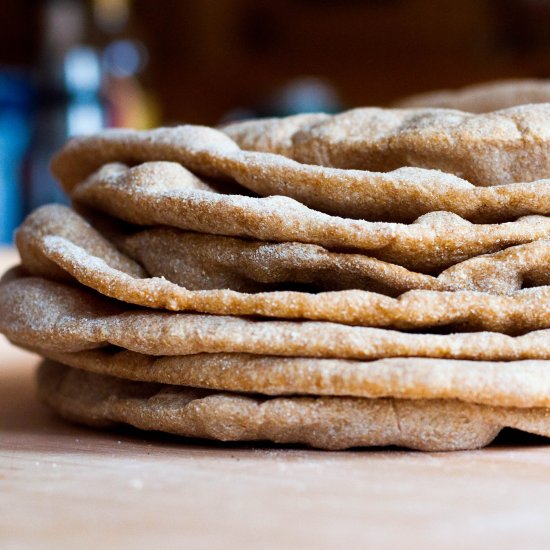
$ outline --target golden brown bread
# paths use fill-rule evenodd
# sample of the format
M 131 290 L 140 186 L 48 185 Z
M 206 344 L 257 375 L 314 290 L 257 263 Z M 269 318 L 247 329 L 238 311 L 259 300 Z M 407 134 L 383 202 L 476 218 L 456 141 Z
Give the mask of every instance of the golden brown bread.
M 63 417 L 96 427 L 111 427 L 118 424 L 129 424 L 143 430 L 157 430 L 188 437 L 197 437 L 230 441 L 273 441 L 279 443 L 300 443 L 319 448 L 336 450 L 359 446 L 383 446 L 394 445 L 429 451 L 443 451 L 478 448 L 489 444 L 503 427 L 510 427 L 550 437 L 550 410 L 545 408 L 511 408 L 480 405 L 451 400 L 368 399 L 337 397 L 286 397 L 268 398 L 230 393 L 213 392 L 177 386 L 134 382 L 85 372 L 46 361 L 39 369 L 38 378 L 39 394 L 43 401 Z
M 272 395 L 307 395 L 348 396 L 372 398 L 392 397 L 403 399 L 453 399 L 487 405 L 527 408 L 532 407 L 550 407 L 550 362 L 543 360 L 512 361 L 508 362 L 442 359 L 412 357 L 379 359 L 371 361 L 296 357 L 283 357 L 236 353 L 205 353 L 181 356 L 151 356 L 121 349 L 102 348 L 79 352 L 61 352 L 34 349 L 48 358 L 74 368 L 130 380 L 159 383 L 208 389 Z
M 523 104 L 544 103 L 550 102 L 550 79 L 508 79 L 478 83 L 457 89 L 439 90 L 423 93 L 404 98 L 396 102 L 394 106 L 400 108 L 413 108 L 424 107 L 457 109 L 475 113 L 480 113 L 503 109 Z
M 122 165 L 108 165 L 74 188 L 72 194 L 74 200 L 130 223 L 141 225 L 165 225 L 204 233 L 244 237 L 277 242 L 300 242 L 320 245 L 330 249 L 361 251 L 379 259 L 419 271 L 434 272 L 474 256 L 497 251 L 510 246 L 550 237 L 550 216 L 527 216 L 512 222 L 493 224 L 473 224 L 450 212 L 434 212 L 421 217 L 411 224 L 372 222 L 331 216 L 308 208 L 288 197 L 278 196 L 259 198 L 236 195 L 226 195 L 196 187 L 196 178 L 176 163 L 148 163 L 129 169 Z
M 401 109 L 359 108 L 317 120 L 304 119 L 290 136 L 285 133 L 283 142 L 274 146 L 277 152 L 302 163 L 341 168 L 367 170 L 384 172 L 407 166 L 437 169 L 462 177 L 475 185 L 484 186 L 536 180 L 550 177 L 550 102 L 531 105 L 524 105 L 482 114 L 476 114 L 444 109 Z M 279 125 L 286 124 L 285 119 L 272 119 L 268 126 L 263 120 L 240 123 L 224 128 L 225 133 L 249 149 L 269 151 L 279 132 Z M 264 135 L 255 141 L 247 138 L 253 131 L 254 123 L 264 127 Z
M 329 214 L 376 221 L 411 222 L 423 214 L 440 210 L 452 212 L 466 219 L 479 223 L 510 221 L 525 214 L 550 214 L 550 191 L 544 166 L 548 163 L 548 151 L 540 162 L 534 157 L 536 147 L 522 142 L 524 162 L 541 172 L 540 178 L 526 172 L 524 178 L 515 179 L 513 185 L 502 185 L 510 180 L 511 175 L 493 181 L 496 187 L 476 187 L 477 180 L 468 181 L 453 174 L 410 166 L 410 161 L 392 172 L 378 172 L 329 168 L 296 162 L 280 155 L 242 150 L 227 136 L 213 129 L 195 126 L 182 126 L 141 132 L 126 130 L 108 130 L 96 135 L 72 139 L 54 158 L 52 169 L 67 193 L 71 194 L 75 186 L 106 164 L 115 162 L 133 165 L 155 161 L 173 161 L 197 175 L 221 178 L 217 188 L 229 187 L 222 182 L 237 181 L 246 193 L 254 192 L 261 196 L 283 195 L 292 198 L 313 209 Z M 183 170 L 178 174 L 173 168 L 169 177 L 184 186 L 192 180 Z M 209 189 L 197 177 L 191 181 L 196 188 Z M 500 159 L 486 162 L 494 162 L 497 170 L 504 169 Z M 475 158 L 484 159 L 482 151 L 475 150 Z M 547 138 L 533 139 L 541 147 Z M 266 125 L 265 121 L 255 121 L 249 124 Z M 277 125 L 287 124 L 283 118 Z
M 550 359 L 550 329 L 533 331 L 521 336 L 511 336 L 494 332 L 473 332 L 453 334 L 410 333 L 385 329 L 346 325 L 329 322 L 262 320 L 230 316 L 179 313 L 140 309 L 129 309 L 121 303 L 82 289 L 38 278 L 29 277 L 10 280 L 0 285 L 0 331 L 16 344 L 60 351 L 79 351 L 112 345 L 151 355 L 178 355 L 220 352 L 291 356 L 368 359 L 411 356 L 484 360 Z

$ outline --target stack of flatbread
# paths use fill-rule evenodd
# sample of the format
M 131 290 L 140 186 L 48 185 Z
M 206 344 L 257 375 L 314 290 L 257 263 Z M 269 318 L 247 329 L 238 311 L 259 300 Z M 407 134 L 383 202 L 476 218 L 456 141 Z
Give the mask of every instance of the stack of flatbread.
M 73 203 L 72 209 L 54 204 L 33 212 L 16 233 L 22 264 L 5 276 L 0 287 L 0 330 L 13 342 L 45 357 L 38 374 L 39 396 L 64 417 L 99 427 L 125 423 L 146 430 L 160 430 L 185 436 L 226 440 L 269 440 L 281 443 L 302 443 L 326 449 L 395 445 L 424 450 L 472 449 L 486 445 L 506 426 L 550 437 L 550 178 L 550 102 L 478 114 L 446 109 L 358 109 L 332 116 L 319 114 L 238 123 L 219 130 L 191 125 L 147 131 L 112 130 L 70 141 L 53 159 L 52 170 Z

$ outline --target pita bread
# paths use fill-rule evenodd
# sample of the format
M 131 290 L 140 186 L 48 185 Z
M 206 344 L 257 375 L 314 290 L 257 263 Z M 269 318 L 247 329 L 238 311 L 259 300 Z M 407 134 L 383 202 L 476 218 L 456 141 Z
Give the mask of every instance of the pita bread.
M 488 112 L 524 104 L 545 103 L 550 102 L 550 79 L 511 79 L 493 81 L 476 84 L 457 89 L 445 90 L 440 90 L 419 94 L 402 99 L 395 103 L 394 107 L 405 108 L 416 108 L 423 107 L 456 109 L 476 113 Z
M 455 110 L 435 109 L 403 109 L 359 108 L 318 120 L 303 119 L 293 134 L 284 133 L 284 142 L 275 146 L 277 152 L 302 163 L 349 169 L 361 169 L 385 172 L 407 166 L 437 169 L 465 178 L 474 185 L 485 186 L 536 180 L 550 177 L 550 102 L 533 105 L 525 105 L 483 114 L 473 114 Z M 242 149 L 263 150 L 278 138 L 280 121 L 273 118 L 269 124 L 264 121 L 256 122 L 264 129 L 264 135 L 254 142 L 254 137 L 260 134 L 254 129 L 255 121 L 235 124 L 223 129 Z
M 408 333 L 376 328 L 350 326 L 326 322 L 245 319 L 240 317 L 160 312 L 152 310 L 125 310 L 122 304 L 81 289 L 42 279 L 32 277 L 12 280 L 0 286 L 0 331 L 16 344 L 64 352 L 92 349 L 110 344 L 141 353 L 155 355 L 183 355 L 201 353 L 250 353 L 262 355 L 370 359 L 389 357 L 425 357 L 488 360 L 550 359 L 550 330 L 541 330 L 514 337 L 494 332 L 475 332 L 456 334 Z
M 30 214 L 16 233 L 16 242 L 24 265 L 28 272 L 55 280 L 70 280 L 70 276 L 50 259 L 62 250 L 55 244 L 69 242 L 83 249 L 85 254 L 101 259 L 109 266 L 137 278 L 162 277 L 190 290 L 229 289 L 249 293 L 279 289 L 286 284 L 307 284 L 309 290 L 363 289 L 395 297 L 411 289 L 452 291 L 457 290 L 474 290 L 497 294 L 513 294 L 525 287 L 550 285 L 550 273 L 547 268 L 550 261 L 550 238 L 505 249 L 499 252 L 472 258 L 449 268 L 437 277 L 410 271 L 402 267 L 359 254 L 335 253 L 315 245 L 299 243 L 274 243 L 187 232 L 167 227 L 146 228 L 134 233 L 123 233 L 117 228 L 118 222 L 113 219 L 94 219 L 92 223 L 101 225 L 101 235 L 79 214 L 62 205 L 46 205 Z M 140 263 L 132 262 L 127 256 Z
M 221 194 L 196 188 L 196 178 L 179 165 L 172 163 L 149 163 L 129 169 L 121 165 L 107 165 L 73 190 L 72 199 L 130 223 L 141 225 L 165 225 L 203 233 L 244 237 L 267 241 L 308 243 L 320 245 L 330 249 L 363 251 L 376 258 L 418 271 L 433 272 L 478 255 L 497 251 L 510 246 L 550 237 L 550 217 L 528 216 L 513 222 L 490 225 L 476 225 L 448 212 L 437 212 L 425 215 L 409 225 L 337 218 L 310 209 L 287 197 L 278 196 L 259 198 Z
M 396 296 L 413 289 L 450 291 L 455 290 L 474 290 L 497 294 L 512 294 L 525 287 L 550 285 L 550 238 L 508 248 L 499 252 L 475 257 L 450 267 L 436 277 L 416 272 L 363 255 L 331 252 L 319 246 L 299 243 L 273 243 L 185 232 L 174 228 L 155 227 L 113 239 L 118 247 L 146 268 L 150 275 L 165 278 L 187 288 L 196 290 L 225 288 L 246 292 L 258 292 L 262 290 L 277 290 L 280 283 L 299 283 L 311 285 L 314 289 L 336 290 L 343 289 L 361 289 L 392 296 Z
M 106 164 L 116 162 L 136 164 L 152 161 L 176 161 L 200 176 L 222 178 L 217 188 L 230 189 L 229 181 L 239 182 L 242 194 L 256 193 L 261 196 L 283 195 L 292 198 L 309 207 L 328 214 L 375 221 L 410 222 L 425 214 L 436 211 L 449 211 L 476 223 L 510 221 L 529 214 L 550 214 L 550 187 L 546 179 L 510 185 L 499 185 L 493 188 L 477 188 L 465 179 L 436 170 L 408 167 L 385 173 L 329 168 L 298 163 L 279 155 L 260 152 L 243 151 L 219 130 L 197 126 L 183 126 L 140 132 L 125 130 L 107 130 L 99 134 L 73 139 L 57 154 L 52 163 L 52 170 L 69 195 L 74 187 Z M 253 139 L 268 138 L 272 134 L 277 141 L 281 129 L 295 128 L 294 120 L 325 120 L 327 116 L 300 115 L 294 118 L 278 120 L 275 125 L 268 121 L 254 121 L 242 126 Z M 184 185 L 191 177 L 171 171 L 170 177 Z M 208 189 L 196 177 L 193 181 L 195 188 Z M 263 127 L 267 125 L 273 126 L 269 134 Z M 265 146 L 273 150 L 271 140 Z
M 428 451 L 443 451 L 478 448 L 487 445 L 506 426 L 546 436 L 550 436 L 550 412 L 544 408 L 529 408 L 525 409 L 483 406 L 452 400 L 422 400 L 368 399 L 333 397 L 291 397 L 265 398 L 229 393 L 219 393 L 176 386 L 131 382 L 72 369 L 47 361 L 39 368 L 38 385 L 40 398 L 64 418 L 98 427 L 109 427 L 119 424 L 129 424 L 143 430 L 157 430 L 188 437 L 196 437 L 229 441 L 273 441 L 277 443 L 301 443 L 314 447 L 333 450 L 359 446 L 383 446 L 394 445 Z
M 395 299 L 377 293 L 355 290 L 314 294 L 306 292 L 280 291 L 252 294 L 220 289 L 192 291 L 161 278 L 142 278 L 109 265 L 110 256 L 117 258 L 114 253 L 99 257 L 86 250 L 86 239 L 94 230 L 75 214 L 67 216 L 63 232 L 57 230 L 56 219 L 63 217 L 64 207 L 46 208 L 31 218 L 29 226 L 24 226 L 17 237 L 24 267 L 32 274 L 51 278 L 53 271 L 50 267 L 52 263 L 83 284 L 111 298 L 141 306 L 179 311 L 191 311 L 227 315 L 259 315 L 278 318 L 292 318 L 333 321 L 349 324 L 401 328 L 413 328 L 448 325 L 456 325 L 473 329 L 485 329 L 515 334 L 537 329 L 550 327 L 550 285 L 518 291 L 509 296 L 500 296 L 471 291 L 447 292 L 412 290 Z M 49 221 L 48 213 L 53 212 L 52 235 L 48 235 L 43 225 L 37 239 L 34 227 L 41 217 Z M 79 235 L 74 241 L 68 238 L 71 225 Z M 518 279 L 517 275 L 504 273 L 503 279 Z M 91 245 L 101 240 L 98 234 Z
M 349 396 L 371 398 L 393 397 L 403 399 L 454 399 L 481 404 L 511 407 L 550 407 L 550 361 L 517 361 L 505 362 L 469 361 L 412 357 L 382 359 L 371 361 L 293 357 L 281 357 L 222 353 L 156 357 L 119 349 L 101 349 L 68 353 L 45 350 L 34 350 L 46 357 L 71 367 L 124 379 L 226 391 L 254 393 L 276 396 L 287 395 Z

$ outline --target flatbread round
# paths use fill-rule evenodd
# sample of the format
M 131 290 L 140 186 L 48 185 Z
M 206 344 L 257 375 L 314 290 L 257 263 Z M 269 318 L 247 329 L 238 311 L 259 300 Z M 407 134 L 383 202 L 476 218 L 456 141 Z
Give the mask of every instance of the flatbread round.
M 281 357 L 223 353 L 157 357 L 119 349 L 101 349 L 70 353 L 34 349 L 44 356 L 71 367 L 130 380 L 178 385 L 218 390 L 264 394 L 275 396 L 300 394 L 305 395 L 346 396 L 373 398 L 390 397 L 406 399 L 454 399 L 481 404 L 512 407 L 550 407 L 550 361 L 515 361 L 507 362 L 467 361 L 410 357 L 363 361 L 293 357 Z
M 243 122 L 224 128 L 224 132 L 244 149 L 269 151 L 275 142 L 277 152 L 303 163 L 330 167 L 387 171 L 409 166 L 437 169 L 463 177 L 475 185 L 486 186 L 548 178 L 550 174 L 550 102 L 513 107 L 489 113 L 476 114 L 444 109 L 399 109 L 361 108 L 315 120 L 308 117 L 301 120 L 293 119 L 293 133 L 285 132 L 281 135 L 283 142 L 276 143 L 280 133 L 279 124 L 285 124 L 285 119 L 277 119 Z M 255 124 L 261 125 L 263 133 L 255 132 Z
M 506 296 L 465 290 L 457 292 L 426 290 L 412 290 L 395 298 L 376 293 L 358 290 L 318 293 L 287 291 L 249 293 L 226 289 L 190 290 L 163 278 L 141 276 L 119 259 L 120 253 L 82 220 L 62 207 L 46 207 L 32 216 L 16 236 L 24 267 L 34 275 L 65 281 L 73 277 L 81 283 L 107 296 L 125 302 L 147 307 L 180 311 L 190 311 L 226 315 L 258 315 L 277 318 L 323 320 L 355 325 L 386 327 L 406 329 L 449 325 L 471 330 L 485 329 L 513 334 L 550 327 L 550 285 L 515 291 Z M 493 290 L 521 286 L 524 271 L 526 280 L 539 282 L 548 276 L 546 258 L 550 258 L 550 241 L 540 241 L 546 248 L 531 242 L 521 254 L 518 250 L 506 251 L 494 255 L 492 262 L 472 258 L 461 271 L 457 266 L 436 278 L 427 278 L 427 282 L 435 281 L 452 285 L 453 279 L 468 288 L 469 277 L 481 268 L 488 288 Z M 150 247 L 157 258 L 160 253 L 163 263 L 173 266 L 177 253 L 158 247 Z M 215 264 L 206 271 L 199 262 L 197 277 L 206 278 L 211 272 L 215 282 L 218 268 Z M 195 252 L 202 259 L 205 251 L 201 247 Z M 252 259 L 256 262 L 261 259 L 254 252 Z M 114 249 L 112 254 L 107 252 L 109 245 Z M 349 277 L 349 284 L 353 286 L 353 277 Z M 171 274 L 161 271 L 161 277 Z M 194 260 L 186 258 L 190 266 Z M 56 270 L 66 272 L 58 276 Z
M 372 222 L 332 216 L 308 208 L 295 200 L 282 196 L 259 198 L 240 195 L 227 195 L 197 187 L 196 177 L 178 164 L 162 162 L 144 164 L 131 168 L 118 164 L 107 165 L 74 188 L 71 196 L 75 201 L 130 223 L 140 225 L 165 225 L 202 233 L 251 238 L 264 241 L 312 243 L 340 251 L 360 251 L 381 260 L 403 266 L 416 271 L 435 272 L 472 257 L 501 250 L 507 247 L 550 237 L 550 216 L 526 216 L 510 222 L 495 224 L 473 224 L 449 212 L 434 212 L 424 215 L 411 224 Z
M 524 104 L 545 103 L 550 102 L 550 79 L 507 79 L 480 83 L 457 89 L 439 90 L 423 93 L 401 99 L 393 105 L 399 108 L 418 108 L 422 107 L 456 109 L 476 113 L 485 113 Z
M 330 168 L 297 162 L 277 154 L 245 151 L 220 131 L 198 126 L 182 126 L 138 132 L 129 130 L 107 130 L 99 134 L 77 138 L 69 141 L 53 160 L 52 169 L 68 194 L 72 194 L 74 187 L 106 164 L 117 162 L 133 165 L 153 161 L 174 161 L 198 175 L 218 178 L 218 190 L 235 187 L 225 182 L 238 182 L 244 195 L 253 192 L 262 197 L 277 195 L 290 197 L 311 208 L 329 214 L 373 221 L 410 222 L 425 214 L 436 211 L 449 211 L 476 223 L 508 221 L 530 214 L 550 214 L 550 191 L 547 179 L 548 156 L 537 166 L 535 146 L 522 142 L 524 160 L 544 175 L 534 178 L 532 172 L 506 186 L 512 175 L 507 173 L 504 181 L 495 176 L 480 183 L 487 185 L 494 183 L 496 187 L 477 187 L 478 179 L 470 181 L 453 174 L 411 166 L 413 159 L 404 163 L 404 167 L 388 172 L 378 172 Z M 315 117 L 298 115 L 290 125 L 288 119 L 262 120 L 239 124 L 243 134 L 259 148 L 278 150 L 273 142 L 286 139 L 280 135 L 281 128 L 294 132 L 299 126 L 298 121 L 326 120 L 327 116 Z M 489 164 L 493 161 L 484 157 L 485 139 L 475 142 L 473 162 Z M 504 134 L 502 142 L 487 140 L 487 146 L 507 146 Z M 520 138 L 511 118 L 508 123 L 516 141 Z M 502 169 L 499 157 L 493 168 L 498 171 Z M 444 141 L 439 141 L 434 147 L 444 146 Z M 547 138 L 541 137 L 540 147 Z M 195 185 L 202 186 L 196 177 Z M 439 159 L 435 151 L 431 156 Z M 246 142 L 243 147 L 253 146 Z
M 428 451 L 440 451 L 478 448 L 487 445 L 506 426 L 550 437 L 550 412 L 545 408 L 519 409 L 478 405 L 452 400 L 422 400 L 368 399 L 333 397 L 295 397 L 261 398 L 230 393 L 219 393 L 176 386 L 135 382 L 89 373 L 47 361 L 40 367 L 38 380 L 39 396 L 62 417 L 97 427 L 111 427 L 118 424 L 129 424 L 143 430 L 157 430 L 188 437 L 196 437 L 229 441 L 272 441 L 278 443 L 301 443 L 314 447 L 333 450 L 359 446 L 383 446 L 394 445 Z
M 550 359 L 550 329 L 540 330 L 514 337 L 494 332 L 475 332 L 455 334 L 416 334 L 376 328 L 343 325 L 329 322 L 265 320 L 247 319 L 241 317 L 176 313 L 140 309 L 129 310 L 120 303 L 82 289 L 42 279 L 30 277 L 12 280 L 0 285 L 0 331 L 17 344 L 61 351 L 79 351 L 112 345 L 150 355 L 180 355 L 223 352 L 268 355 L 367 359 L 410 356 L 486 360 Z

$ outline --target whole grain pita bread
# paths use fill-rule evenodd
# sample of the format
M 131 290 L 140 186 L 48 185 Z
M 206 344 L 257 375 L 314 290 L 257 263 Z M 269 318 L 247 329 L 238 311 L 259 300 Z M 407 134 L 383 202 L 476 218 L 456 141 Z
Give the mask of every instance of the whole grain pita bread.
M 284 117 L 261 118 L 239 121 L 223 125 L 219 128 L 245 151 L 253 151 L 268 152 L 280 155 L 287 156 L 292 147 L 292 140 L 294 135 L 305 128 L 330 120 L 331 115 L 324 113 L 301 113 Z
M 148 163 L 129 169 L 122 165 L 108 165 L 72 190 L 72 199 L 130 223 L 141 225 L 166 225 L 203 233 L 245 237 L 268 241 L 312 243 L 338 250 L 346 249 L 361 250 L 376 258 L 419 271 L 433 272 L 480 254 L 494 252 L 513 245 L 529 242 L 550 236 L 550 217 L 528 216 L 513 222 L 489 225 L 473 224 L 449 212 L 437 212 L 423 216 L 410 225 L 392 223 L 370 222 L 334 217 L 310 209 L 288 197 L 278 196 L 259 198 L 222 194 L 197 188 L 196 178 L 176 163 Z
M 440 90 L 419 94 L 404 98 L 396 102 L 394 106 L 400 108 L 416 108 L 423 107 L 456 109 L 476 113 L 488 112 L 524 104 L 545 103 L 550 102 L 550 79 L 512 79 L 492 81 L 476 84 L 457 89 Z
M 122 304 L 85 290 L 42 279 L 30 277 L 12 280 L 0 285 L 0 331 L 16 344 L 64 352 L 88 350 L 112 344 L 136 352 L 153 355 L 180 355 L 221 352 L 289 356 L 371 359 L 390 357 L 425 357 L 488 360 L 550 359 L 550 330 L 539 330 L 515 337 L 493 332 L 475 332 L 456 334 L 420 334 L 323 322 L 244 319 L 240 317 L 160 312 L 152 310 L 125 310 Z
M 164 128 L 143 132 L 124 130 L 108 130 L 96 135 L 76 138 L 67 143 L 53 160 L 52 169 L 69 195 L 75 186 L 105 164 L 115 162 L 134 164 L 150 161 L 175 161 L 199 175 L 215 177 L 238 182 L 242 186 L 262 196 L 281 195 L 291 197 L 305 205 L 325 213 L 375 221 L 412 222 L 421 215 L 436 211 L 448 211 L 478 223 L 509 221 L 528 214 L 550 214 L 550 187 L 547 180 L 498 186 L 493 188 L 477 188 L 469 182 L 454 175 L 435 170 L 408 167 L 385 173 L 328 168 L 298 163 L 283 156 L 260 152 L 243 151 L 224 134 L 214 129 L 195 126 L 182 126 L 175 128 Z M 246 127 L 246 132 L 256 139 L 272 134 L 277 140 L 282 127 L 286 131 L 296 127 L 287 119 L 280 119 L 268 135 L 263 128 L 271 122 L 257 121 Z M 292 120 L 325 120 L 327 117 L 300 115 Z M 169 177 L 175 180 L 189 180 L 189 176 L 178 174 L 173 170 Z M 193 185 L 208 190 L 196 177 Z M 269 140 L 265 147 L 273 149 Z
M 275 395 L 318 395 L 374 398 L 391 397 L 403 399 L 454 399 L 481 404 L 512 407 L 550 407 L 550 361 L 516 361 L 506 362 L 468 361 L 412 357 L 383 359 L 371 361 L 266 356 L 222 353 L 156 357 L 129 351 L 103 348 L 75 353 L 66 353 L 47 350 L 33 350 L 52 360 L 74 368 L 130 380 L 159 383 L 217 390 Z
M 17 236 L 23 264 L 31 274 L 52 278 L 51 263 L 61 268 L 81 283 L 109 297 L 136 305 L 180 311 L 191 311 L 227 315 L 259 315 L 278 318 L 294 318 L 331 321 L 352 324 L 409 329 L 434 326 L 451 325 L 517 334 L 532 330 L 550 327 L 550 286 L 526 289 L 504 296 L 468 291 L 448 292 L 413 290 L 394 298 L 368 291 L 354 290 L 314 294 L 306 292 L 278 291 L 253 294 L 218 289 L 193 291 L 161 278 L 137 278 L 134 273 L 111 267 L 108 263 L 112 255 L 97 256 L 86 249 L 86 236 L 94 230 L 88 226 L 74 241 L 68 238 L 68 228 L 74 224 L 76 234 L 85 223 L 74 214 L 66 217 L 66 224 L 60 237 L 56 222 L 65 209 L 54 206 L 53 235 L 45 235 L 44 226 L 38 225 L 42 230 L 39 237 L 35 238 L 34 224 L 52 209 L 46 208 L 31 217 L 30 226 L 24 226 Z M 511 275 L 503 272 L 503 278 L 518 278 L 516 273 Z
M 69 276 L 51 258 L 59 243 L 67 241 L 83 249 L 88 255 L 102 259 L 107 265 L 137 278 L 162 277 L 190 290 L 205 290 L 228 289 L 244 292 L 255 292 L 276 290 L 286 283 L 298 283 L 311 285 L 313 289 L 365 289 L 395 296 L 412 288 L 456 289 L 451 281 L 438 283 L 434 277 L 410 271 L 402 267 L 362 255 L 331 252 L 319 246 L 300 243 L 275 243 L 187 232 L 169 227 L 158 227 L 143 229 L 135 233 L 125 233 L 119 230 L 117 219 L 94 219 L 111 242 L 107 241 L 77 213 L 63 205 L 46 205 L 31 213 L 16 232 L 16 242 L 25 268 L 31 273 L 58 280 L 68 280 Z M 537 276 L 536 266 L 543 261 L 544 251 L 533 250 L 520 255 L 512 262 L 500 261 L 500 270 L 505 263 L 509 272 L 515 271 L 502 286 L 504 292 L 512 292 L 521 288 L 523 278 L 529 281 Z M 472 269 L 472 276 L 461 275 L 458 288 L 479 288 L 484 290 L 495 280 L 491 272 L 484 284 L 481 271 L 492 271 L 481 267 Z M 144 266 L 147 273 L 136 271 L 133 265 L 122 266 L 111 258 L 112 254 L 94 247 L 97 241 L 121 256 L 119 249 Z M 525 246 L 535 247 L 544 241 L 536 241 Z M 507 254 L 507 249 L 499 254 Z
M 507 248 L 499 252 L 475 257 L 450 267 L 436 277 L 416 272 L 363 255 L 332 252 L 316 245 L 297 243 L 273 243 L 220 236 L 192 233 L 168 227 L 154 227 L 128 235 L 118 235 L 115 239 L 116 245 L 145 268 L 150 275 L 165 278 L 187 288 L 197 290 L 226 288 L 246 292 L 258 292 L 262 290 L 275 290 L 280 283 L 306 283 L 316 289 L 332 290 L 347 289 L 361 289 L 392 296 L 397 296 L 409 290 L 474 290 L 498 294 L 512 294 L 525 287 L 550 285 L 550 238 Z
M 297 243 L 274 243 L 187 232 L 167 227 L 146 228 L 134 233 L 121 232 L 115 219 L 92 220 L 111 241 L 106 239 L 77 213 L 62 205 L 46 205 L 31 213 L 16 232 L 16 244 L 27 272 L 57 280 L 70 280 L 70 276 L 55 263 L 54 257 L 62 253 L 62 245 L 68 242 L 81 248 L 86 255 L 101 259 L 109 266 L 135 278 L 162 277 L 189 290 L 205 290 L 228 289 L 243 292 L 256 292 L 281 289 L 281 285 L 298 283 L 307 285 L 309 290 L 362 289 L 396 297 L 409 290 L 474 290 L 498 294 L 513 294 L 525 287 L 550 285 L 550 238 L 505 249 L 496 253 L 475 257 L 450 267 L 437 277 L 419 273 L 363 255 L 332 252 L 316 245 Z M 140 264 L 133 262 L 119 250 Z
M 56 280 L 71 280 L 70 276 L 54 262 L 48 259 L 44 253 L 44 242 L 53 236 L 66 239 L 75 245 L 83 248 L 92 256 L 100 258 L 113 268 L 138 278 L 147 277 L 147 273 L 140 264 L 121 252 L 78 214 L 66 206 L 55 204 L 50 204 L 39 208 L 33 211 L 16 231 L 15 238 L 19 253 L 28 272 L 39 273 L 44 277 Z
M 146 228 L 130 235 L 119 235 L 114 241 L 120 249 L 143 266 L 151 276 L 164 278 L 190 290 L 204 290 L 227 289 L 249 293 L 286 290 L 303 290 L 307 292 L 357 289 L 395 296 L 412 289 L 453 289 L 452 283 L 438 285 L 438 278 L 417 272 L 361 254 L 353 254 L 333 252 L 317 245 L 291 242 L 278 243 L 188 232 L 168 227 Z M 545 240 L 520 246 L 537 245 Z M 549 256 L 550 252 L 550 240 L 548 240 Z
M 525 105 L 483 114 L 473 114 L 455 110 L 435 109 L 401 109 L 359 108 L 318 120 L 304 119 L 292 135 L 284 134 L 284 143 L 276 145 L 277 152 L 302 163 L 341 168 L 386 171 L 408 166 L 443 170 L 466 179 L 475 185 L 484 186 L 536 180 L 550 177 L 550 102 L 533 105 Z M 255 121 L 235 124 L 223 129 L 242 149 L 259 150 L 276 141 L 280 122 L 273 118 L 270 123 L 259 121 L 265 135 L 255 142 Z
M 157 430 L 188 437 L 196 437 L 229 441 L 273 441 L 279 443 L 301 443 L 320 448 L 333 450 L 359 446 L 380 446 L 395 445 L 428 451 L 437 451 L 479 448 L 490 443 L 504 426 L 546 436 L 550 436 L 550 410 L 543 408 L 510 408 L 479 405 L 452 400 L 423 400 L 369 399 L 334 397 L 291 397 L 265 398 L 229 393 L 219 393 L 176 386 L 131 382 L 72 369 L 47 361 L 38 370 L 38 386 L 40 398 L 64 418 L 97 427 L 110 427 L 119 424 L 129 424 L 143 430 Z

